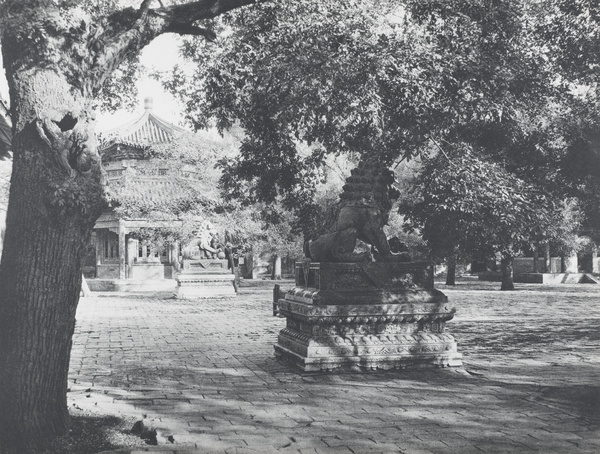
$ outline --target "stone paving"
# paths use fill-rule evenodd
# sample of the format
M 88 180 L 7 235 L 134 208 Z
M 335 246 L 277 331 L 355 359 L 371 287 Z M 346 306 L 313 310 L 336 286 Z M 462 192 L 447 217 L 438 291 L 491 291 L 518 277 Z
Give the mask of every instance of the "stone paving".
M 521 283 L 515 292 L 499 292 L 497 283 L 462 281 L 454 288 L 438 285 L 457 309 L 457 315 L 446 326 L 455 337 L 464 356 L 464 368 L 334 374 L 298 372 L 275 360 L 272 344 L 286 320 L 272 316 L 272 287 L 244 288 L 235 300 L 181 301 L 164 294 L 100 294 L 80 299 L 71 365 L 69 402 L 73 410 L 146 419 L 158 429 L 160 449 L 173 453 L 415 453 L 600 453 L 600 286 L 588 284 L 547 286 Z

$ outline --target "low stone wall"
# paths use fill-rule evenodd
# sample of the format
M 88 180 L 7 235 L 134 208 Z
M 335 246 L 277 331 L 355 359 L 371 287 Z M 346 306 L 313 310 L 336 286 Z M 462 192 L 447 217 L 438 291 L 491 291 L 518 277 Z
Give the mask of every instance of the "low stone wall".
M 172 279 L 139 280 L 135 279 L 127 279 L 123 280 L 117 279 L 86 279 L 87 284 L 92 292 L 146 292 L 169 291 L 175 291 L 177 284 L 176 280 Z
M 561 284 L 563 283 L 567 284 L 590 283 L 598 283 L 598 279 L 586 273 L 522 273 L 524 274 L 515 275 L 514 282 L 523 283 L 557 284 Z

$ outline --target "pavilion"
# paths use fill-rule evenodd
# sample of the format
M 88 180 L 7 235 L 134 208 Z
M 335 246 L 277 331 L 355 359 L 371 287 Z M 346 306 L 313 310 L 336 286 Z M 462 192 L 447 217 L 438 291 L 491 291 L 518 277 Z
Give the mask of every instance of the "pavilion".
M 103 164 L 108 176 L 110 191 L 120 189 L 122 195 L 126 195 L 128 201 L 148 206 L 159 206 L 163 202 L 198 193 L 199 173 L 196 167 L 178 162 L 159 161 L 158 165 L 148 158 L 155 147 L 176 142 L 186 130 L 162 120 L 153 113 L 152 98 L 146 98 L 144 114 L 132 121 L 106 133 L 99 149 Z M 119 290 L 151 285 L 167 288 L 175 286 L 174 276 L 180 267 L 182 249 L 176 241 L 163 247 L 140 240 L 136 233 L 141 229 L 173 228 L 182 222 L 178 217 L 167 212 L 153 212 L 151 216 L 144 212 L 134 213 L 119 210 L 118 196 L 115 205 L 104 212 L 96 222 L 92 236 L 92 242 L 95 249 L 95 260 L 88 260 L 84 269 L 91 290 Z

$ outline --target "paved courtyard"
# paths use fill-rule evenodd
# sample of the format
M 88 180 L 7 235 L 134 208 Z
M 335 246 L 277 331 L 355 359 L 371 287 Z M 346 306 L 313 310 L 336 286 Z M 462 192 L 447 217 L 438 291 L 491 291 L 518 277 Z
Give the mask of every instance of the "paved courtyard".
M 600 286 L 591 284 L 547 286 L 519 284 L 517 291 L 499 292 L 499 284 L 463 280 L 453 289 L 440 285 L 458 311 L 446 328 L 457 338 L 465 368 L 340 374 L 300 373 L 275 360 L 273 345 L 286 320 L 272 316 L 272 287 L 243 288 L 235 300 L 179 301 L 166 294 L 97 294 L 80 300 L 71 364 L 69 403 L 76 412 L 82 410 L 103 414 L 146 419 L 158 429 L 160 446 L 170 452 L 231 453 L 534 453 L 600 453 Z

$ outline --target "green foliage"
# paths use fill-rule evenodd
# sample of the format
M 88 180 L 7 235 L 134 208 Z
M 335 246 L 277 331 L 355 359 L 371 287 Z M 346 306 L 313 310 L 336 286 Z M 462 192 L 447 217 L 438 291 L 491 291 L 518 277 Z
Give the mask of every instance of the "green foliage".
M 12 131 L 10 126 L 3 115 L 3 113 L 0 113 L 0 161 L 10 157 L 10 152 L 12 148 Z
M 406 132 L 397 127 L 415 114 L 407 99 L 415 97 L 413 93 L 394 93 L 395 106 L 386 107 L 382 95 L 389 68 L 381 60 L 390 59 L 392 64 L 403 66 L 408 56 L 408 49 L 390 48 L 383 30 L 393 34 L 400 24 L 388 20 L 383 12 L 394 10 L 392 3 L 378 2 L 378 8 L 369 8 L 371 2 L 302 2 L 294 4 L 279 1 L 265 4 L 239 15 L 232 15 L 228 23 L 233 31 L 218 43 L 211 57 L 202 52 L 196 58 L 201 68 L 190 81 L 179 72 L 169 85 L 194 102 L 188 103 L 188 115 L 199 128 L 214 122 L 221 130 L 239 122 L 247 134 L 242 145 L 240 157 L 228 165 L 231 180 L 250 180 L 255 199 L 272 200 L 279 194 L 296 194 L 311 187 L 317 180 L 314 169 L 323 160 L 323 148 L 331 153 L 353 151 L 361 153 L 376 150 L 390 158 L 399 154 L 398 146 Z M 300 142 L 316 145 L 311 152 L 303 155 L 297 150 Z M 189 53 L 200 51 L 197 47 L 188 49 Z M 404 114 L 396 106 L 403 102 Z
M 263 230 L 261 234 L 254 236 L 256 248 L 261 251 L 284 256 L 289 255 L 298 257 L 302 256 L 302 249 L 303 237 L 297 229 L 297 221 L 292 212 L 283 208 L 280 204 L 273 204 L 269 205 L 257 204 L 256 207 L 261 215 L 260 217 Z
M 143 159 L 157 160 L 169 162 L 173 165 L 177 166 L 182 164 L 186 164 L 194 166 L 210 179 L 212 185 L 220 176 L 220 172 L 215 171 L 215 166 L 218 160 L 234 154 L 240 142 L 232 135 L 228 134 L 224 137 L 214 137 L 208 134 L 196 134 L 189 132 L 184 132 L 177 135 L 176 140 L 155 145 L 143 150 Z
M 600 64 L 600 7 L 595 0 L 547 0 L 538 4 L 537 32 L 549 50 L 548 54 L 556 69 L 556 79 L 566 88 L 563 92 L 560 117 L 556 123 L 562 136 L 562 144 L 564 152 L 558 163 L 557 183 L 564 186 L 568 191 L 569 196 L 578 198 L 583 212 L 582 226 L 585 233 L 600 242 L 600 122 L 599 111 L 600 101 L 598 64 Z

